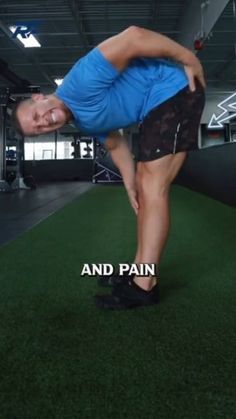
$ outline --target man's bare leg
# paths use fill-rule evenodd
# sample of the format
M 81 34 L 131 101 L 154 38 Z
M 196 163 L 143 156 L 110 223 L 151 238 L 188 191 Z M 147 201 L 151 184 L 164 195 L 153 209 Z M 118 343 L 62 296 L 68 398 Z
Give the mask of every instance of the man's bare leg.
M 162 253 L 168 237 L 170 223 L 169 204 L 169 192 L 171 184 L 182 166 L 186 156 L 187 152 L 180 152 L 175 155 L 171 154 L 154 161 L 148 162 L 139 162 L 137 169 L 137 182 L 139 201 L 139 210 L 137 218 L 138 243 L 135 263 L 154 263 L 159 266 Z M 149 290 L 156 284 L 156 277 L 135 277 L 134 280 L 139 286 L 146 290 Z

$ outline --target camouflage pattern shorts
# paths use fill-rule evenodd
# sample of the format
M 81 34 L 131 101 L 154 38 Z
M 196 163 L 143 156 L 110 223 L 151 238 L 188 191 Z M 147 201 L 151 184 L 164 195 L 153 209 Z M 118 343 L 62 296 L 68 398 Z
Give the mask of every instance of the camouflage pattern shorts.
M 205 102 L 205 97 L 204 88 L 197 82 L 195 91 L 191 92 L 188 85 L 174 96 L 150 111 L 140 125 L 138 145 L 137 161 L 149 161 L 157 159 L 169 154 L 174 154 L 181 151 L 197 150 L 198 146 L 198 131 L 201 117 Z

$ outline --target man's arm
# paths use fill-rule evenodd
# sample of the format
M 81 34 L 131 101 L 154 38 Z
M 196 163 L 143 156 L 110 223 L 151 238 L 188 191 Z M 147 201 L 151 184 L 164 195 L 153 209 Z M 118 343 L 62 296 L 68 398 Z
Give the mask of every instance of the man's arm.
M 142 28 L 132 26 L 119 34 L 104 41 L 98 47 L 108 61 L 110 61 L 118 70 L 122 71 L 128 65 L 129 61 L 135 58 L 140 57 L 165 58 L 169 58 L 182 64 L 185 68 L 186 73 L 189 80 L 190 89 L 194 90 L 195 86 L 194 79 L 196 77 L 205 88 L 205 83 L 203 70 L 200 62 L 194 53 L 167 37 L 158 33 Z
M 138 210 L 138 202 L 136 186 L 135 179 L 135 166 L 134 162 L 133 157 L 129 149 L 126 139 L 118 131 L 110 133 L 108 138 L 105 143 L 106 147 L 110 153 L 113 161 L 119 170 L 123 179 L 126 190 L 131 204 L 136 214 Z

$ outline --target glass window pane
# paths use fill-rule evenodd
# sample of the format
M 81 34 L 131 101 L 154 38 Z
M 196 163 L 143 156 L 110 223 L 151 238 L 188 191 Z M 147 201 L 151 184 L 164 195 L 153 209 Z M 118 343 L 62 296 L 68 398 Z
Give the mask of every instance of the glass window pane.
M 39 160 L 54 159 L 55 153 L 55 142 L 35 142 L 35 160 Z
M 33 145 L 32 141 L 31 143 L 26 142 L 24 145 L 24 150 L 25 160 L 33 160 Z
M 57 159 L 72 159 L 73 157 L 72 152 L 73 154 L 74 148 L 71 144 L 74 138 L 72 138 L 65 141 L 58 141 L 57 144 Z

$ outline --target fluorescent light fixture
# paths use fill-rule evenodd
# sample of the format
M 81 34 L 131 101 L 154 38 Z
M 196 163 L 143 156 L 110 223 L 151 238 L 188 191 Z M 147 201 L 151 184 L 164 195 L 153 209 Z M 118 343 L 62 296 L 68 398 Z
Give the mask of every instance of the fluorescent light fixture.
M 59 86 L 62 84 L 63 80 L 63 78 L 57 78 L 53 80 L 55 81 L 54 82 Z
M 29 33 L 29 34 L 25 39 L 19 32 L 16 37 L 24 46 L 26 48 L 41 47 L 41 45 L 35 37 L 34 35 Z M 9 27 L 10 31 L 14 34 L 18 27 L 19 26 L 14 25 Z M 22 26 L 20 27 L 22 31 L 23 32 L 28 30 L 27 26 Z

